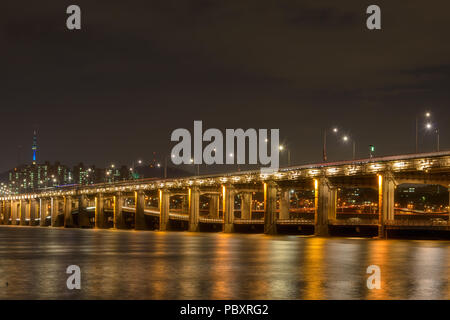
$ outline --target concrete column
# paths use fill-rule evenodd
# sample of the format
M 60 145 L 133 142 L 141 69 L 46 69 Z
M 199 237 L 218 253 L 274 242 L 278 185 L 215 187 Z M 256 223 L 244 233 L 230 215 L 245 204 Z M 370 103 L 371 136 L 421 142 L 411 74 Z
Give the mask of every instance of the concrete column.
M 219 194 L 213 194 L 210 196 L 209 207 L 209 215 L 210 217 L 215 219 L 219 218 L 219 201 L 220 197 Z
M 316 206 L 315 233 L 315 235 L 322 236 L 329 236 L 329 224 L 330 220 L 334 220 L 336 217 L 337 193 L 337 188 L 333 188 L 327 178 L 320 178 L 317 180 L 315 180 Z
M 3 199 L 0 203 L 0 224 L 4 225 L 2 224 L 4 224 L 5 208 L 5 204 L 4 206 L 5 201 Z
M 145 211 L 145 196 L 144 192 L 141 190 L 135 192 L 135 230 L 144 230 L 146 229 L 145 216 L 144 209 Z
M 6 224 L 4 223 L 5 215 L 5 202 L 3 199 L 0 203 L 0 224 Z
M 74 225 L 72 213 L 72 197 L 70 196 L 65 196 L 64 199 L 64 227 L 68 228 L 70 227 L 74 227 Z
M 40 203 L 38 199 L 34 199 L 30 200 L 30 226 L 32 226 L 36 225 L 36 220 L 39 214 L 39 205 Z
M 114 228 L 117 229 L 125 229 L 126 227 L 125 218 L 123 212 L 123 197 L 122 193 L 118 193 L 113 197 L 114 217 Z
M 87 210 L 88 204 L 88 200 L 87 196 L 83 194 L 78 199 L 78 227 L 82 228 L 85 227 L 90 227 L 90 223 L 88 214 Z
M 51 213 L 51 226 L 54 227 L 59 227 L 58 223 L 59 207 L 59 199 L 55 197 L 51 198 L 51 209 L 50 207 Z
M 276 183 L 272 181 L 264 183 L 264 199 L 265 203 L 264 208 L 265 208 L 264 217 L 264 234 L 277 234 L 276 219 L 277 221 L 276 212 L 276 208 L 277 188 Z
M 27 225 L 26 217 L 27 211 L 27 201 L 22 199 L 19 202 L 19 207 L 20 221 L 20 225 Z
M 252 215 L 252 193 L 250 192 L 243 192 L 241 195 L 241 219 L 251 219 Z
M 234 187 L 231 185 L 224 185 L 223 188 L 223 205 L 224 221 L 223 232 L 228 233 L 230 233 L 234 231 L 234 208 L 235 192 L 236 194 Z
M 104 201 L 103 194 L 98 194 L 95 198 L 95 228 L 99 229 L 106 228 L 106 221 L 104 209 Z
M 14 200 L 11 200 L 11 223 L 12 225 L 16 225 L 18 224 L 17 220 L 18 216 L 18 202 Z
M 289 188 L 283 188 L 280 193 L 280 210 L 279 219 L 289 219 L 290 217 L 289 213 L 290 207 L 290 193 Z
M 394 220 L 394 215 L 395 201 L 394 197 L 395 191 L 395 180 L 393 174 L 389 172 L 387 172 L 378 176 L 379 205 L 380 210 L 379 215 L 379 228 L 378 232 L 380 237 L 386 237 L 385 226 L 385 222 Z
M 168 230 L 169 224 L 170 203 L 170 194 L 168 190 L 166 189 L 163 189 L 159 190 L 159 199 L 160 219 L 160 231 L 164 231 Z
M 189 231 L 191 232 L 195 232 L 199 231 L 199 222 L 200 200 L 200 192 L 198 187 L 194 186 L 189 189 Z
M 40 226 L 46 226 L 46 222 L 48 205 L 48 200 L 46 199 L 41 198 L 39 201 L 40 201 L 39 210 L 40 208 Z
M 10 224 L 11 214 L 11 201 L 5 201 L 5 211 L 3 224 L 7 225 Z

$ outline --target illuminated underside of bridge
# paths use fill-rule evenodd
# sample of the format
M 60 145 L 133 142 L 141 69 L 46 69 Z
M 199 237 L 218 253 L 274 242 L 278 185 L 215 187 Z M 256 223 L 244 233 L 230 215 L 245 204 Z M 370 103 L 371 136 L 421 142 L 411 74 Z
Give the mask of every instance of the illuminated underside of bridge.
M 441 214 L 438 219 L 432 215 L 413 216 L 405 214 L 401 220 L 395 206 L 394 195 L 397 186 L 403 184 L 432 184 L 450 188 L 450 151 L 432 153 L 404 155 L 287 167 L 270 174 L 257 171 L 251 171 L 173 179 L 147 179 L 87 186 L 65 187 L 35 193 L 0 197 L 0 223 L 7 224 L 34 225 L 60 227 L 77 227 L 150 229 L 169 230 L 174 223 L 185 225 L 189 231 L 199 231 L 202 225 L 214 225 L 224 232 L 232 232 L 240 225 L 262 226 L 265 233 L 274 235 L 281 226 L 312 227 L 316 235 L 328 235 L 332 226 L 376 227 L 380 236 L 384 236 L 389 229 L 405 229 L 450 230 L 449 213 Z M 340 188 L 369 188 L 377 191 L 376 212 L 340 218 L 337 209 L 337 193 Z M 312 191 L 310 205 L 302 208 L 292 208 L 290 196 L 293 190 Z M 256 201 L 259 194 L 262 201 Z

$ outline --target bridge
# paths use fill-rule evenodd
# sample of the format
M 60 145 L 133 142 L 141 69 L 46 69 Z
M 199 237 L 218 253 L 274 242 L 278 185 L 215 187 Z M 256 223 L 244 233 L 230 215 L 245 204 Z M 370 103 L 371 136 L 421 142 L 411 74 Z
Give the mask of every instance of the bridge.
M 430 213 L 399 208 L 395 202 L 395 190 L 401 184 L 426 184 L 439 185 L 447 190 L 450 186 L 450 151 L 403 155 L 285 167 L 273 173 L 262 173 L 258 170 L 170 179 L 147 179 L 83 186 L 69 186 L 32 193 L 0 197 L 0 224 L 40 226 L 108 228 L 146 230 L 159 230 L 182 229 L 192 231 L 201 231 L 206 227 L 217 231 L 234 232 L 241 228 L 250 227 L 268 234 L 275 234 L 282 228 L 310 229 L 315 235 L 328 236 L 332 228 L 374 228 L 379 237 L 386 237 L 389 230 L 437 230 L 450 231 L 449 208 Z M 338 206 L 338 191 L 344 188 L 368 188 L 377 195 L 373 203 L 366 206 Z M 357 208 L 352 212 L 347 208 Z

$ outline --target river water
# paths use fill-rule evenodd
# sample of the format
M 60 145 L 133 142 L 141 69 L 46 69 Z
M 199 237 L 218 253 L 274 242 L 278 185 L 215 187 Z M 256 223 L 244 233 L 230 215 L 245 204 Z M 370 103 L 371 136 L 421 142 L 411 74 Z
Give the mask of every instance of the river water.
M 32 227 L 0 226 L 0 299 L 450 299 L 450 241 L 380 240 L 356 238 L 327 238 L 292 236 L 267 236 L 259 234 L 238 234 L 67 229 L 66 229 Z M 81 270 L 81 290 L 68 290 L 66 284 L 67 277 L 66 269 L 69 265 L 78 265 Z M 378 265 L 381 271 L 381 289 L 368 290 L 366 269 L 370 265 Z

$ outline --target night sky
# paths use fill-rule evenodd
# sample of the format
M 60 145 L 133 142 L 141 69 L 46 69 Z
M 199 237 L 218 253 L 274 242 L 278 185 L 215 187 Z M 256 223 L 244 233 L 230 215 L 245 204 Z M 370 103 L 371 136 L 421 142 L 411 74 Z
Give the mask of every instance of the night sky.
M 322 161 L 322 130 L 337 125 L 357 141 L 357 157 L 367 157 L 369 143 L 376 145 L 376 155 L 411 153 L 415 148 L 415 116 L 429 110 L 433 114 L 434 122 L 440 129 L 441 149 L 450 149 L 450 40 L 449 1 L 282 1 L 278 0 L 236 1 L 231 0 L 163 1 L 134 0 L 126 1 L 6 1 L 2 2 L 0 13 L 0 155 L 0 173 L 12 168 L 18 163 L 18 146 L 22 146 L 22 161 L 30 161 L 33 129 L 38 128 L 39 162 L 59 160 L 69 166 L 79 162 L 104 166 L 112 163 L 129 165 L 136 159 L 151 160 L 153 151 L 168 155 L 171 149 L 170 134 L 176 128 L 193 129 L 193 120 L 203 120 L 204 128 L 280 128 L 281 141 L 292 151 L 292 162 L 296 164 Z M 329 137 L 329 160 L 351 159 L 351 145 Z M 82 30 L 70 32 L 66 27 L 66 7 L 71 4 L 80 5 L 82 12 Z M 366 7 L 371 4 L 380 5 L 382 12 L 382 31 L 369 31 L 366 27 Z M 420 151 L 431 151 L 436 148 L 435 135 L 424 130 L 421 122 Z M 287 164 L 282 155 L 281 164 Z

